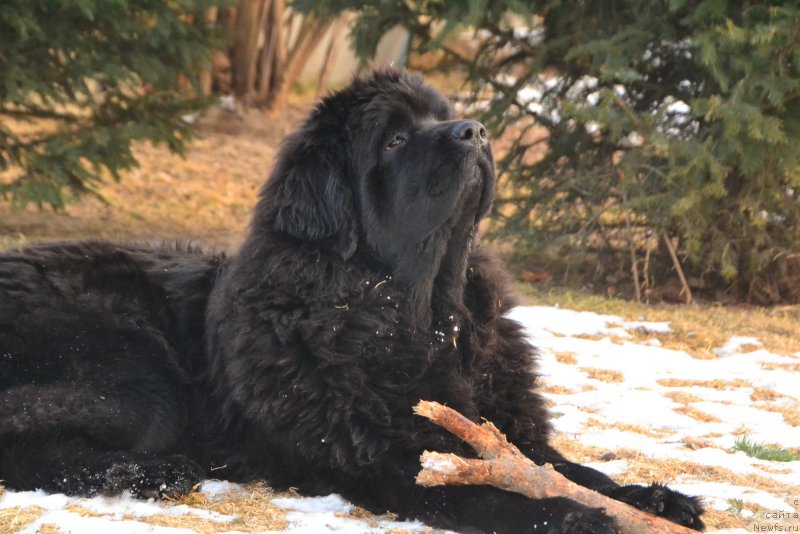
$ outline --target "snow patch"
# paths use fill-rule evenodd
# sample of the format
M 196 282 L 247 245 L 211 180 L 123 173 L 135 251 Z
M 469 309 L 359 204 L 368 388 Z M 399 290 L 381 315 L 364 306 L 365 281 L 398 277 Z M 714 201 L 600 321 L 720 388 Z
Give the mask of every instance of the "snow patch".
M 758 339 L 751 337 L 747 337 L 733 336 L 723 346 L 714 350 L 715 353 L 720 357 L 728 357 L 738 355 L 744 347 L 751 346 L 762 347 L 763 345 Z
M 246 493 L 246 489 L 242 485 L 226 481 L 216 480 L 208 480 L 203 482 L 198 491 L 205 494 L 210 499 L 216 501 L 221 500 L 228 496 L 236 494 L 242 494 Z
M 309 513 L 335 513 L 347 514 L 351 512 L 354 506 L 337 494 L 331 494 L 323 497 L 274 498 L 271 502 L 277 506 L 284 509 Z
M 423 468 L 434 472 L 450 475 L 457 473 L 458 469 L 457 461 L 453 457 L 441 454 L 425 454 L 422 458 L 421 465 Z

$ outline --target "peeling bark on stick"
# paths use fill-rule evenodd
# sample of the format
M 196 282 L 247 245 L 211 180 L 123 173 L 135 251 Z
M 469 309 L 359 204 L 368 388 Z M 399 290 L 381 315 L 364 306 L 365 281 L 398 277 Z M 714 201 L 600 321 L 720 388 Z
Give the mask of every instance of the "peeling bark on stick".
M 604 508 L 607 514 L 616 520 L 623 534 L 697 534 L 695 531 L 650 514 L 569 481 L 549 465 L 539 466 L 525 456 L 489 421 L 479 426 L 457 412 L 436 402 L 421 401 L 413 410 L 467 442 L 482 459 L 466 459 L 453 454 L 447 454 L 425 451 L 421 457 L 422 470 L 417 477 L 417 483 L 424 486 L 455 485 L 490 485 L 527 496 L 532 499 L 542 499 L 554 497 L 565 497 L 593 508 Z

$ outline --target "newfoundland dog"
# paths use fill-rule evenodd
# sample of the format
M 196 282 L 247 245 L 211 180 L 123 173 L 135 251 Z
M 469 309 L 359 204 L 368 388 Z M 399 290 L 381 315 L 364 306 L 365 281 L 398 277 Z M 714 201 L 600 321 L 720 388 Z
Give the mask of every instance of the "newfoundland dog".
M 502 272 L 476 241 L 477 225 L 489 211 L 495 187 L 494 165 L 486 130 L 479 122 L 455 120 L 448 101 L 414 75 L 385 69 L 323 99 L 301 127 L 284 141 L 272 173 L 261 193 L 245 242 L 235 256 L 208 255 L 188 249 L 159 249 L 92 241 L 36 245 L 0 254 L 0 478 L 6 486 L 88 496 L 126 491 L 144 498 L 182 495 L 208 474 L 235 480 L 265 479 L 276 487 L 292 486 L 312 495 L 337 492 L 375 512 L 389 511 L 464 532 L 615 533 L 616 523 L 603 512 L 564 498 L 532 500 L 490 487 L 418 487 L 414 481 L 423 449 L 471 454 L 457 439 L 411 411 L 420 399 L 440 401 L 475 420 L 490 419 L 535 463 L 549 463 L 573 481 L 695 529 L 703 529 L 699 502 L 660 485 L 621 487 L 598 471 L 570 462 L 548 445 L 549 415 L 536 388 L 535 353 L 518 324 L 504 315 L 513 305 Z

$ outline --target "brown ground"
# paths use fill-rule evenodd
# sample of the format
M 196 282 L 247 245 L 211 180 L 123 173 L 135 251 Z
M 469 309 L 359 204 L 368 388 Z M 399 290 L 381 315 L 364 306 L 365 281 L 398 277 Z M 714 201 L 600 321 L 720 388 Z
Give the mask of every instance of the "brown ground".
M 69 205 L 63 212 L 40 211 L 33 207 L 20 211 L 12 211 L 7 203 L 0 202 L 0 248 L 45 240 L 93 238 L 151 242 L 188 240 L 214 250 L 232 250 L 239 244 L 259 189 L 268 174 L 281 139 L 301 121 L 309 105 L 307 101 L 297 100 L 281 115 L 269 116 L 257 110 L 241 114 L 228 113 L 214 109 L 200 122 L 197 138 L 190 143 L 184 158 L 170 153 L 166 148 L 143 143 L 136 146 L 134 150 L 141 167 L 125 174 L 119 183 L 109 181 L 98 190 L 106 202 L 86 197 L 81 203 Z

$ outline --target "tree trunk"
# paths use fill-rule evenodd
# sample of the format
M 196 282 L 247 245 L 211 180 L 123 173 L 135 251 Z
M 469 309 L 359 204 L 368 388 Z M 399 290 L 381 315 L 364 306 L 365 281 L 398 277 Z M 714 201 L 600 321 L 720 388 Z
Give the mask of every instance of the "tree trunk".
M 260 31 L 263 26 L 262 21 L 263 14 L 266 9 L 267 0 L 242 0 L 238 7 L 233 65 L 234 91 L 237 97 L 245 102 L 249 102 L 253 96 L 255 85 L 255 77 L 258 54 L 258 44 Z
M 233 92 L 241 103 L 263 105 L 272 111 L 284 105 L 292 88 L 297 82 L 310 57 L 337 19 L 333 18 L 321 20 L 313 13 L 304 15 L 295 36 L 291 30 L 294 18 L 299 15 L 293 13 L 287 18 L 286 0 L 240 0 L 238 7 L 222 12 L 218 18 L 221 25 L 235 34 L 233 48 L 230 54 L 232 66 Z M 331 65 L 335 59 L 335 46 L 327 49 L 326 58 L 320 76 L 324 83 L 329 78 Z M 210 82 L 204 79 L 203 86 L 207 87 Z M 336 30 L 343 28 L 341 23 Z
M 259 57 L 259 75 L 256 98 L 259 103 L 266 103 L 277 84 L 281 72 L 285 69 L 286 57 L 286 48 L 284 26 L 284 21 L 286 9 L 285 0 L 271 0 L 268 14 L 264 20 L 263 30 L 266 38 Z
M 278 109 L 284 105 L 292 88 L 298 80 L 303 68 L 318 45 L 333 23 L 334 19 L 318 20 L 314 14 L 308 13 L 304 18 L 293 45 L 289 51 L 286 66 L 277 84 L 271 94 L 267 106 L 271 110 Z
M 352 17 L 350 13 L 345 13 L 334 22 L 324 57 L 317 84 L 316 96 L 319 97 L 327 88 L 338 56 L 336 44 L 338 34 L 344 29 L 346 29 Z
M 213 60 L 207 71 L 202 73 L 200 77 L 200 83 L 204 96 L 208 96 L 212 94 L 213 78 Z M 210 26 L 214 26 L 217 22 L 218 16 L 218 7 L 213 7 L 206 10 L 204 17 L 204 22 Z

